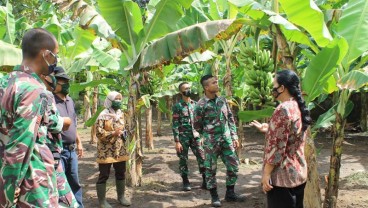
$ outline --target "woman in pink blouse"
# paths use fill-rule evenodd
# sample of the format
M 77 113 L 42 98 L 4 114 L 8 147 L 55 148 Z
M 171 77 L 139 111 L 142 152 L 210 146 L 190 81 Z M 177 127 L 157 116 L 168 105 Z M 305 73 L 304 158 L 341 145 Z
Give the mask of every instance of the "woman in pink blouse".
M 262 188 L 267 197 L 268 208 L 303 208 L 304 190 L 307 178 L 307 165 L 304 154 L 305 132 L 308 127 L 311 123 L 310 113 L 306 106 L 301 93 L 299 79 L 295 72 L 288 70 L 282 70 L 277 73 L 273 82 L 274 87 L 272 92 L 275 99 L 281 102 L 275 110 L 269 123 L 260 123 L 256 121 L 251 122 L 251 125 L 256 127 L 262 132 L 266 133 L 266 137 L 262 181 Z

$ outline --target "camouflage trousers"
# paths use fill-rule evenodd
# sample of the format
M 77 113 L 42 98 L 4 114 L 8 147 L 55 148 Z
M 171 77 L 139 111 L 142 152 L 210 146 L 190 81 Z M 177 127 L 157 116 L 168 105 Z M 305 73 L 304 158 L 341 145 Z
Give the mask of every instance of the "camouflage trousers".
M 191 149 L 196 158 L 198 165 L 199 171 L 200 173 L 204 173 L 205 168 L 204 167 L 204 152 L 202 143 L 200 138 L 199 137 L 195 138 L 191 138 L 185 137 L 187 138 L 180 138 L 180 142 L 183 148 L 183 150 L 179 153 L 177 153 L 177 154 L 179 158 L 179 167 L 180 175 L 183 176 L 188 176 L 189 171 L 188 170 L 188 164 L 187 166 L 188 160 L 188 156 L 189 148 Z
M 230 186 L 235 185 L 237 180 L 237 176 L 239 161 L 232 143 L 231 139 L 225 139 L 227 140 L 214 141 L 214 140 L 210 141 L 206 141 L 204 145 L 205 155 L 205 163 L 204 161 L 206 180 L 208 189 L 217 188 L 216 176 L 217 168 L 217 163 L 218 157 L 221 157 L 222 162 L 226 165 L 226 186 Z
M 59 164 L 56 170 L 57 185 L 59 197 L 59 208 L 75 208 L 79 207 L 79 205 L 75 198 L 73 193 L 68 182 L 64 171 L 61 162 L 59 162 Z

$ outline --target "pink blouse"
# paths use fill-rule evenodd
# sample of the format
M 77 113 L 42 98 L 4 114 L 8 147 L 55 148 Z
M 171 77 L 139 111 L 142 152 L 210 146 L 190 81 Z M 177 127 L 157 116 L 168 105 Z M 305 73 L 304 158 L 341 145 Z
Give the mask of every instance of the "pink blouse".
M 266 138 L 264 160 L 264 164 L 268 163 L 275 166 L 271 174 L 271 179 L 272 185 L 280 187 L 286 187 L 290 188 L 298 186 L 306 182 L 307 178 L 307 165 L 304 154 L 305 136 L 304 132 L 302 132 L 302 125 L 301 114 L 297 102 L 292 100 L 281 103 L 275 110 L 269 124 L 269 128 L 266 134 Z

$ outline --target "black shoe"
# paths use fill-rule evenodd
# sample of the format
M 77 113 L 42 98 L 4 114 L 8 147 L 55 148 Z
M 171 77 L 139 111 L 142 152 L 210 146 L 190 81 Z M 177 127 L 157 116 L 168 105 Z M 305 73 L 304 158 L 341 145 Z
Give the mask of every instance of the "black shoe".
M 207 190 L 206 181 L 204 172 L 202 175 L 202 179 L 203 179 L 201 188 L 205 190 Z
M 212 188 L 211 190 L 210 188 L 211 199 L 211 203 L 213 207 L 221 207 L 221 202 L 218 195 L 217 190 L 216 188 Z
M 227 186 L 227 192 L 226 190 L 225 200 L 228 202 L 243 202 L 245 201 L 245 197 L 240 196 L 236 194 L 235 194 L 234 190 L 234 186 Z
M 191 187 L 187 176 L 182 176 L 183 182 L 183 191 L 191 191 Z

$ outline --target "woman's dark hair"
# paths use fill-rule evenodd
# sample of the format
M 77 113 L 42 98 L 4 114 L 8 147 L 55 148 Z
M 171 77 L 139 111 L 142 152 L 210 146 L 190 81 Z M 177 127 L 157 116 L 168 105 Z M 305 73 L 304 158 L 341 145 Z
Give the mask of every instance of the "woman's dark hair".
M 291 96 L 295 98 L 298 104 L 301 113 L 302 119 L 302 130 L 305 131 L 312 122 L 312 120 L 310 116 L 310 112 L 307 107 L 302 95 L 300 88 L 300 81 L 296 73 L 290 70 L 281 70 L 276 73 L 276 80 L 279 85 L 283 85 L 286 89 L 287 88 Z

